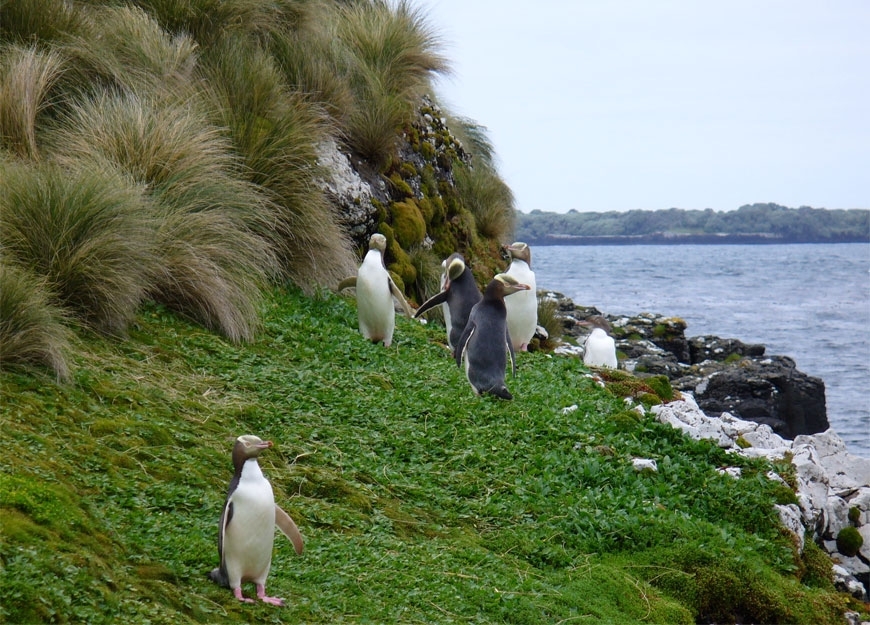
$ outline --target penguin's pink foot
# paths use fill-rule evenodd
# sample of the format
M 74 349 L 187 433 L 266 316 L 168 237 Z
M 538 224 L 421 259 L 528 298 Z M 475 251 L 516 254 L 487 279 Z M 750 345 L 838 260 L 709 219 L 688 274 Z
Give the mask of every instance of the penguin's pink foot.
M 272 597 L 266 596 L 265 591 L 264 585 L 258 584 L 257 587 L 257 595 L 260 600 L 267 603 L 278 606 L 284 606 L 285 604 L 283 599 L 276 597 Z
M 241 587 L 238 587 L 233 590 L 235 597 L 240 601 L 248 603 L 255 603 L 253 599 L 247 598 L 243 596 L 242 592 Z
M 529 351 L 528 350 L 528 345 L 527 343 L 523 343 L 520 347 L 520 351 L 525 352 Z

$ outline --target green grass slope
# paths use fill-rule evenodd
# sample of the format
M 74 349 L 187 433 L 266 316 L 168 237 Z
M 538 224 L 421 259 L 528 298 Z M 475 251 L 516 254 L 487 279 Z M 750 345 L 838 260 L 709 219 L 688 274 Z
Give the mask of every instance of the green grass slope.
M 625 411 L 624 399 L 598 385 L 575 358 L 520 353 L 518 375 L 507 384 L 517 398 L 511 402 L 476 397 L 443 346 L 443 328 L 399 318 L 393 348 L 367 343 L 357 332 L 354 300 L 281 292 L 267 298 L 262 332 L 254 343 L 239 346 L 154 306 L 140 312 L 126 342 L 85 336 L 68 386 L 25 372 L 2 372 L 2 452 L 0 456 L 0 615 L 5 622 L 174 623 L 690 623 L 694 622 L 839 623 L 849 601 L 831 587 L 826 558 L 811 546 L 801 558 L 777 524 L 772 505 L 792 494 L 764 477 L 767 465 L 733 458 L 707 442 L 693 442 L 651 418 Z M 205 576 L 217 564 L 216 525 L 231 472 L 230 449 L 235 436 L 251 432 L 276 443 L 260 460 L 281 505 L 295 518 L 306 539 L 306 553 L 297 557 L 289 542 L 278 536 L 267 590 L 287 600 L 287 608 L 241 604 Z M 630 462 L 635 455 L 658 460 L 659 473 L 637 473 Z M 742 465 L 744 478 L 736 481 L 715 471 L 726 463 Z

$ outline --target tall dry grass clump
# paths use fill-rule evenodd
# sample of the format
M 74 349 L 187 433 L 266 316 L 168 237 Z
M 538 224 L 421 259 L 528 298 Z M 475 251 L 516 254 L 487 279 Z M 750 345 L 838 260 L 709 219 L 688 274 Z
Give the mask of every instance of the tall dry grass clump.
M 228 35 L 266 36 L 272 30 L 288 19 L 292 19 L 301 10 L 298 6 L 305 3 L 294 0 L 134 0 L 136 4 L 155 17 L 165 30 L 172 33 L 189 33 L 201 46 L 208 47 Z
M 39 115 L 49 106 L 48 96 L 54 84 L 63 71 L 63 58 L 55 51 L 38 49 L 34 46 L 23 47 L 16 45 L 0 48 L 0 146 L 12 152 L 20 157 L 34 159 L 38 158 L 38 150 L 36 132 Z
M 66 162 L 112 163 L 136 181 L 149 196 L 151 216 L 156 220 L 156 250 L 161 264 L 149 291 L 154 298 L 237 341 L 252 339 L 258 324 L 258 306 L 262 290 L 277 267 L 270 245 L 260 234 L 275 220 L 257 187 L 245 180 L 228 141 L 215 126 L 210 124 L 195 101 L 176 103 L 134 95 L 102 94 L 72 104 L 67 117 L 51 132 L 51 143 L 59 159 Z
M 187 96 L 193 93 L 197 85 L 196 69 L 198 48 L 196 43 L 187 32 L 170 33 L 164 30 L 156 20 L 141 8 L 132 6 L 96 6 L 91 8 L 91 17 L 81 34 L 70 37 L 63 47 L 78 75 L 70 86 L 86 94 L 105 84 L 139 94 L 160 93 Z
M 82 3 L 65 0 L 3 0 L 0 4 L 0 41 L 16 42 L 29 45 L 36 41 L 44 42 L 63 41 L 71 34 L 79 32 L 86 20 Z
M 106 168 L 69 169 L 50 163 L 37 166 L 0 161 L 0 214 L 2 218 L 0 241 L 5 256 L 18 266 L 26 267 L 45 280 L 46 285 L 62 305 L 70 309 L 79 320 L 98 331 L 114 335 L 124 335 L 145 295 L 157 266 L 154 248 L 154 224 L 140 192 L 119 175 Z
M 488 238 L 507 243 L 514 233 L 516 217 L 515 201 L 512 191 L 499 175 L 494 160 L 494 147 L 486 132 L 486 128 L 467 118 L 451 118 L 451 127 L 466 149 L 474 156 L 470 165 L 459 165 L 454 169 L 457 192 L 462 203 L 474 216 L 478 232 Z
M 273 209 L 273 218 L 262 232 L 278 253 L 282 276 L 310 293 L 318 286 L 332 285 L 353 270 L 355 260 L 350 242 L 317 180 L 322 174 L 317 164 L 317 146 L 329 137 L 332 129 L 322 108 L 286 88 L 283 75 L 270 55 L 258 46 L 236 39 L 228 40 L 213 49 L 203 63 L 203 71 L 222 126 L 228 128 L 234 147 L 244 160 L 246 176 L 263 191 Z
M 513 193 L 492 168 L 482 162 L 472 166 L 458 166 L 454 168 L 457 191 L 463 204 L 474 217 L 478 232 L 488 238 L 498 241 L 507 242 L 514 230 L 515 220 L 515 210 Z
M 45 287 L 44 281 L 25 268 L 13 265 L 0 258 L 0 368 L 8 369 L 13 366 L 33 366 L 46 367 L 54 373 L 58 380 L 67 381 L 71 378 L 68 361 L 73 339 L 72 333 L 66 325 L 63 312 L 50 302 L 51 296 Z
M 399 129 L 411 120 L 420 97 L 431 87 L 430 80 L 436 74 L 449 72 L 449 62 L 437 51 L 441 41 L 426 22 L 424 13 L 403 0 L 393 6 L 382 0 L 339 5 L 335 34 L 350 54 L 347 78 L 359 104 L 351 112 L 343 129 L 346 142 L 350 148 L 377 166 L 383 165 L 395 150 L 396 136 Z

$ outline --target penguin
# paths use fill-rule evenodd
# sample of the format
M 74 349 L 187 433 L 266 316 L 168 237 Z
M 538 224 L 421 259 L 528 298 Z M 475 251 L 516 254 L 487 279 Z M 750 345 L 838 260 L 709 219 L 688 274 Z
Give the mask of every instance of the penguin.
M 390 347 L 395 327 L 395 308 L 393 302 L 393 297 L 398 301 L 407 317 L 411 318 L 412 312 L 402 293 L 390 276 L 385 266 L 383 257 L 387 241 L 383 234 L 377 233 L 370 237 L 368 252 L 358 270 L 357 276 L 352 276 L 342 280 L 338 286 L 337 291 L 356 286 L 359 330 L 363 336 L 374 343 L 383 341 L 385 347 Z
M 457 343 L 467 323 L 472 308 L 481 300 L 482 296 L 471 271 L 461 254 L 455 252 L 442 263 L 445 268 L 443 290 L 423 303 L 414 314 L 415 318 L 439 304 L 446 305 L 445 320 L 447 331 L 448 344 L 455 353 Z
M 266 596 L 265 583 L 270 569 L 275 525 L 289 538 L 298 554 L 303 552 L 303 539 L 296 525 L 290 516 L 275 504 L 272 487 L 261 471 L 256 459 L 262 451 L 273 446 L 271 441 L 264 441 L 253 435 L 243 435 L 236 438 L 232 455 L 235 472 L 230 483 L 225 504 L 219 521 L 218 547 L 220 565 L 209 573 L 210 579 L 219 585 L 231 589 L 238 600 L 254 604 L 254 599 L 244 597 L 241 586 L 248 581 L 255 583 L 257 596 L 261 601 L 274 605 L 284 606 L 283 599 Z
M 507 328 L 505 297 L 518 292 L 530 289 L 528 285 L 518 283 L 512 276 L 502 273 L 495 276 L 486 287 L 482 300 L 472 308 L 468 322 L 456 345 L 455 358 L 457 366 L 461 366 L 464 359 L 466 375 L 476 395 L 488 393 L 504 399 L 514 398 L 505 385 L 506 353 L 510 355 L 512 374 L 516 374 L 515 353 Z
M 530 289 L 505 300 L 508 328 L 514 349 L 520 351 L 527 351 L 530 342 L 535 333 L 537 326 L 537 310 L 538 306 L 535 274 L 531 269 L 531 251 L 529 246 L 522 242 L 516 242 L 505 248 L 513 259 L 505 273 L 515 278 L 517 282 L 528 285 Z
M 585 342 L 584 349 L 584 363 L 588 366 L 595 366 L 613 368 L 618 368 L 614 339 L 609 334 L 611 327 L 608 321 L 600 315 L 594 315 L 579 324 L 593 328 Z

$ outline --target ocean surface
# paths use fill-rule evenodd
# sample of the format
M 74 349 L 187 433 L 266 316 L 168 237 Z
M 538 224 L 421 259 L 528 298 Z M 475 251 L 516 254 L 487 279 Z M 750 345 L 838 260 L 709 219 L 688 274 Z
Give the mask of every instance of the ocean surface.
M 712 335 L 765 345 L 768 354 L 793 357 L 800 371 L 824 380 L 829 424 L 846 443 L 850 453 L 870 458 L 870 244 L 849 244 L 541 246 L 532 248 L 532 263 L 538 288 L 562 292 L 578 305 L 593 306 L 608 314 L 658 313 L 682 318 L 687 322 L 686 337 Z

